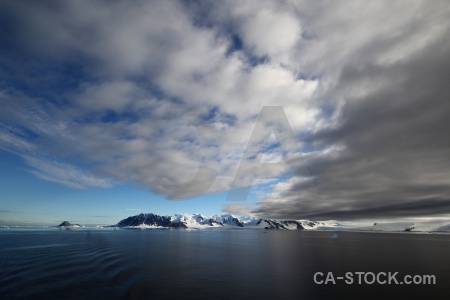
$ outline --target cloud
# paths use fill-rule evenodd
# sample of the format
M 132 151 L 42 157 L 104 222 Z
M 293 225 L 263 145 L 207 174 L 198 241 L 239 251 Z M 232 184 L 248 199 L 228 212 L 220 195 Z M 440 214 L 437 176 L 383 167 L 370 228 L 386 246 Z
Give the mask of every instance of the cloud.
M 253 216 L 252 211 L 255 208 L 250 205 L 245 203 L 243 204 L 233 203 L 229 203 L 231 204 L 225 204 L 223 208 L 223 211 L 225 211 L 231 214 L 235 214 L 247 216 Z
M 275 194 L 261 201 L 258 208 L 252 211 L 256 215 L 269 215 L 275 217 L 312 218 L 319 219 L 328 218 L 345 219 L 417 216 L 442 214 L 447 212 L 450 204 L 449 174 L 450 145 L 447 138 L 450 125 L 447 114 L 450 109 L 447 99 L 450 91 L 445 79 L 450 75 L 450 65 L 447 58 L 450 53 L 450 45 L 444 36 L 450 25 L 438 5 L 425 8 L 427 13 L 418 15 L 420 6 L 409 8 L 398 17 L 383 13 L 382 8 L 368 20 L 359 20 L 359 27 L 366 28 L 375 18 L 384 19 L 382 29 L 374 28 L 375 32 L 366 31 L 366 36 L 350 35 L 347 43 L 358 47 L 347 46 L 342 48 L 353 53 L 352 58 L 342 59 L 340 71 L 332 88 L 327 89 L 324 96 L 342 100 L 344 104 L 339 113 L 339 122 L 333 126 L 317 131 L 306 139 L 317 148 L 330 150 L 311 153 L 308 160 L 310 173 L 315 180 L 297 183 L 281 194 Z M 388 36 L 375 39 L 370 36 L 385 28 L 397 33 L 395 40 Z M 297 163 L 298 169 L 296 176 L 301 179 L 305 174 L 305 164 Z
M 100 187 L 105 188 L 112 187 L 112 183 L 104 178 L 99 178 L 85 173 L 76 167 L 73 166 L 66 163 L 62 163 L 51 160 L 46 160 L 26 156 L 22 158 L 27 164 L 36 169 L 28 171 L 31 173 L 42 179 L 53 182 L 62 184 L 77 189 L 84 189 L 92 187 Z
M 107 187 L 122 183 L 138 184 L 170 199 L 180 199 L 201 194 L 229 190 L 263 106 L 282 106 L 301 150 L 278 154 L 275 147 L 265 145 L 273 124 L 266 123 L 256 144 L 263 149 L 264 162 L 286 161 L 285 169 L 272 174 L 288 176 L 274 183 L 271 191 L 251 211 L 253 215 L 283 217 L 373 217 L 379 215 L 434 214 L 447 206 L 447 184 L 446 99 L 449 94 L 443 79 L 448 77 L 448 5 L 443 1 L 418 1 L 413 4 L 374 2 L 369 5 L 347 1 L 337 3 L 298 1 L 293 2 L 253 1 L 192 2 L 170 1 L 155 2 L 135 1 L 131 4 L 125 1 L 82 1 L 58 3 L 43 0 L 0 3 L 1 35 L 0 65 L 0 148 L 23 158 L 31 173 L 43 179 L 76 188 Z M 256 168 L 243 175 L 249 178 L 237 181 L 241 187 L 264 175 Z M 239 206 L 229 205 L 226 209 L 238 212 Z M 241 209 L 248 214 L 250 205 Z
M 223 32 L 224 23 L 210 28 L 197 25 L 184 4 L 174 1 L 150 4 L 141 1 L 130 7 L 119 1 L 104 8 L 89 2 L 80 3 L 42 5 L 33 2 L 3 4 L 5 10 L 21 22 L 11 23 L 14 28 L 13 33 L 4 33 L 11 48 L 26 53 L 35 47 L 33 73 L 46 73 L 45 78 L 36 78 L 25 71 L 30 65 L 25 66 L 8 51 L 3 51 L 9 65 L 22 71 L 21 84 L 27 83 L 27 88 L 19 88 L 13 80 L 3 93 L 6 109 L 2 115 L 1 147 L 25 157 L 25 162 L 33 168 L 30 172 L 43 179 L 61 183 L 76 188 L 95 186 L 110 186 L 112 181 L 137 183 L 171 199 L 185 198 L 208 192 L 224 191 L 230 186 L 262 105 L 283 105 L 297 130 L 313 127 L 321 112 L 307 101 L 317 88 L 317 80 L 297 79 L 292 71 L 274 61 L 254 66 L 248 59 L 248 53 L 259 50 L 271 55 L 295 44 L 296 35 L 289 35 L 290 42 L 279 42 L 280 49 L 264 49 L 273 45 L 254 40 L 244 49 L 229 50 L 233 47 L 233 39 Z M 277 13 L 270 4 L 266 10 L 256 13 L 256 22 L 263 23 L 278 32 L 284 23 L 296 26 L 295 17 L 284 10 L 282 19 L 275 18 Z M 219 132 L 204 138 L 200 133 L 212 127 L 220 128 Z M 199 174 L 209 179 L 214 174 L 218 174 L 216 181 L 200 180 L 192 181 Z M 41 40 L 55 27 L 54 35 L 43 44 Z M 58 57 L 52 58 L 52 50 L 59 51 Z M 235 29 L 245 31 L 248 24 Z M 41 23 L 37 22 L 36 15 L 45 20 Z M 277 29 L 269 24 L 277 23 Z M 197 173 L 207 169 L 208 173 Z
M 248 1 L 244 4 L 236 1 L 229 1 L 223 3 L 219 9 L 223 12 L 216 12 L 216 14 L 220 14 L 219 18 L 225 19 L 227 24 L 232 24 L 234 33 L 241 39 L 243 46 L 247 52 L 256 57 L 272 60 L 280 60 L 287 62 L 287 55 L 294 46 L 299 42 L 301 34 L 301 20 L 295 16 L 289 6 L 284 3 L 275 3 L 268 1 Z

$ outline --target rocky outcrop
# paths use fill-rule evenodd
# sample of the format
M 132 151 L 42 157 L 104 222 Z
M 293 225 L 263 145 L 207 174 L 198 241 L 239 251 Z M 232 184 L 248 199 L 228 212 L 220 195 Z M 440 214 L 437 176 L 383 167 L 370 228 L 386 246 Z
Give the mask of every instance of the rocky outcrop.
M 257 223 L 257 225 L 265 225 L 264 229 L 280 230 L 281 229 L 292 229 L 303 230 L 304 228 L 300 222 L 292 220 L 288 220 L 282 221 L 266 219 L 260 219 Z
M 79 224 L 73 224 L 67 221 L 63 221 L 62 223 L 57 226 L 58 227 L 83 227 Z

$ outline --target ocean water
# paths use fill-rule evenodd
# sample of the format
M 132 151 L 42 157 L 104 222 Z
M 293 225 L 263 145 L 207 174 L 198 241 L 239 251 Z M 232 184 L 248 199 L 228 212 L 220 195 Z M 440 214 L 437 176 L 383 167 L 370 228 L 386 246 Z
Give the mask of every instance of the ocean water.
M 426 299 L 450 299 L 450 235 L 413 234 L 307 231 L 220 230 L 60 230 L 53 228 L 44 230 L 22 230 L 0 229 L 0 299 L 217 299 Z M 316 272 L 331 273 L 335 276 L 344 276 L 346 272 L 399 272 L 396 279 L 403 279 L 403 275 L 436 275 L 436 285 L 356 284 L 347 284 L 341 280 L 336 280 L 336 284 L 316 284 L 313 277 Z

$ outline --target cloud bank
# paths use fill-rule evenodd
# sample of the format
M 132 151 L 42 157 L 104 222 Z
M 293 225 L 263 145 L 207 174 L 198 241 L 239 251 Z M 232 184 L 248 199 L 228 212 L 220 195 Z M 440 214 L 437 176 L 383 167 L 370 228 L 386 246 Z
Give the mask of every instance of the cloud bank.
M 231 203 L 223 209 L 230 212 L 280 218 L 332 218 L 343 219 L 432 215 L 450 212 L 448 123 L 449 89 L 445 79 L 450 76 L 449 8 L 445 1 L 417 1 L 413 3 L 373 1 L 369 3 L 346 1 L 244 1 L 153 1 L 77 2 L 23 1 L 0 3 L 1 30 L 0 74 L 0 149 L 22 157 L 30 172 L 41 178 L 75 188 L 108 187 L 122 183 L 139 184 L 170 199 L 180 199 L 206 193 L 226 191 L 237 181 L 244 188 L 254 179 L 267 178 L 259 169 L 248 168 L 242 180 L 234 180 L 263 106 L 282 106 L 299 148 L 280 148 L 284 141 L 271 141 L 269 137 L 277 120 L 264 120 L 262 132 L 251 146 L 262 149 L 263 162 L 285 161 L 283 168 L 267 166 L 269 175 L 279 180 L 265 182 L 267 188 L 254 208 L 246 204 Z

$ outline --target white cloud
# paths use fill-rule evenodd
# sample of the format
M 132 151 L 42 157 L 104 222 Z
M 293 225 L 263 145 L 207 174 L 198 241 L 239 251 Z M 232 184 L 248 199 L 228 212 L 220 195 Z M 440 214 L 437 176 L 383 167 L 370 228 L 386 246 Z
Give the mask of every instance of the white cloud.
M 68 164 L 49 160 L 39 159 L 34 157 L 24 156 L 23 159 L 27 164 L 36 169 L 32 170 L 29 170 L 29 172 L 45 180 L 54 182 L 78 189 L 84 189 L 94 187 L 108 188 L 113 186 L 113 183 L 103 178 L 99 178 L 87 174 L 76 167 Z
M 111 110 L 119 112 L 126 110 L 128 105 L 129 105 L 144 95 L 146 94 L 133 83 L 129 81 L 117 81 L 113 82 L 106 82 L 99 84 L 87 84 L 82 87 L 82 92 L 80 95 L 76 95 L 75 99 L 76 103 L 86 110 L 89 111 L 94 111 Z
M 289 52 L 294 45 L 300 40 L 301 28 L 298 19 L 288 12 L 281 12 L 271 9 L 260 9 L 243 17 L 244 21 L 241 29 L 244 42 L 246 46 L 253 50 L 256 55 L 274 57 L 282 56 Z

